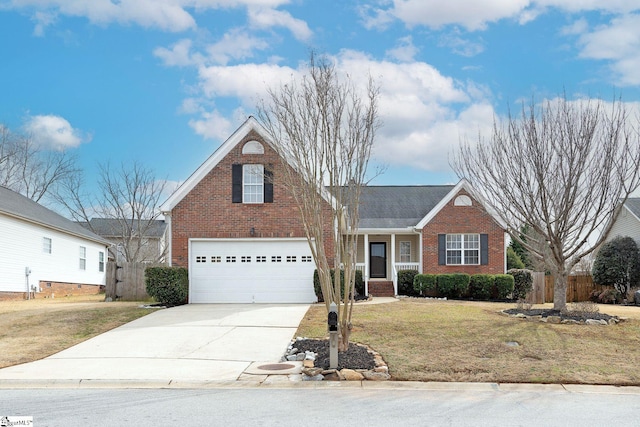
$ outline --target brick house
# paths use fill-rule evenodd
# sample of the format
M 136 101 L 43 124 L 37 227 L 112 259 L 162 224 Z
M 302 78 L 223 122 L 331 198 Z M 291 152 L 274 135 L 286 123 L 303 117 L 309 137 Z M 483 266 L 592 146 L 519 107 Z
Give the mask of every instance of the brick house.
M 190 303 L 251 302 L 268 302 L 291 303 L 316 301 L 311 280 L 315 267 L 295 202 L 278 180 L 284 172 L 282 163 L 268 141 L 265 131 L 251 116 L 160 206 L 169 227 L 169 258 L 172 265 L 189 268 L 189 299 Z M 357 268 L 363 271 L 368 291 L 376 296 L 397 294 L 397 270 L 414 269 L 424 272 L 504 273 L 506 265 L 504 229 L 494 217 L 488 213 L 467 181 L 463 181 L 454 186 L 368 186 L 363 193 L 361 199 Z M 332 225 L 327 222 L 325 242 L 331 242 Z M 333 246 L 324 248 L 330 256 L 335 252 Z

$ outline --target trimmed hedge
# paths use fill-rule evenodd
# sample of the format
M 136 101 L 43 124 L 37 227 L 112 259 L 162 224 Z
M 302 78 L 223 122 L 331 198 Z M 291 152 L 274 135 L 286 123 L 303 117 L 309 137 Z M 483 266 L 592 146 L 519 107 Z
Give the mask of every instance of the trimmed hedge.
M 355 287 L 356 295 L 364 295 L 364 282 L 361 270 L 355 270 Z M 317 269 L 314 272 L 313 280 L 314 290 L 319 302 L 323 302 L 324 300 L 322 293 L 319 277 Z M 341 295 L 344 295 L 344 270 L 340 270 Z M 335 270 L 331 268 L 330 272 L 332 281 L 333 282 L 335 275 Z
M 469 288 L 468 293 L 469 297 L 475 300 L 489 300 L 493 294 L 494 282 L 494 276 L 487 274 L 475 274 L 470 276 Z
M 516 300 L 524 299 L 528 293 L 530 293 L 533 289 L 533 275 L 531 270 L 523 269 L 511 269 L 506 272 L 514 277 L 514 282 L 513 299 Z
M 414 289 L 414 281 L 415 277 L 419 272 L 416 270 L 399 270 L 398 273 L 398 295 L 414 296 L 418 296 L 419 292 Z
M 421 295 L 430 292 L 435 292 L 437 288 L 437 275 L 433 274 L 416 274 L 414 278 L 413 286 L 415 291 Z
M 149 267 L 145 269 L 145 283 L 147 293 L 159 303 L 173 306 L 186 304 L 188 296 L 188 269 L 180 267 Z
M 506 299 L 513 294 L 514 290 L 514 276 L 507 274 L 499 274 L 494 276 L 494 282 L 496 294 L 495 295 L 496 299 L 502 300 Z
M 444 274 L 438 275 L 437 282 L 437 287 L 438 293 L 445 297 L 454 299 L 459 298 L 467 293 L 470 279 L 470 275 L 465 273 L 456 273 L 454 274 Z

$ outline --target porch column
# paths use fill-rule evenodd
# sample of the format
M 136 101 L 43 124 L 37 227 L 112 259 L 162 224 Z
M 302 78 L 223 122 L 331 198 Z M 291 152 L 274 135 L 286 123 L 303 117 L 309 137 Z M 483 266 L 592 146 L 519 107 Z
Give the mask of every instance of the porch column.
M 368 289 L 369 269 L 369 238 L 368 234 L 364 234 L 364 264 L 365 264 L 363 273 L 363 277 L 365 284 L 365 293 L 368 297 L 369 293 Z
M 397 270 L 396 272 L 395 265 L 395 249 L 396 237 L 395 233 L 391 235 L 391 244 L 390 242 L 391 248 L 390 253 L 391 269 L 392 279 L 394 287 L 394 295 L 398 295 Z
M 419 249 L 418 253 L 419 259 L 419 271 L 421 274 L 425 274 L 424 270 L 423 259 L 423 236 L 421 231 L 419 234 Z

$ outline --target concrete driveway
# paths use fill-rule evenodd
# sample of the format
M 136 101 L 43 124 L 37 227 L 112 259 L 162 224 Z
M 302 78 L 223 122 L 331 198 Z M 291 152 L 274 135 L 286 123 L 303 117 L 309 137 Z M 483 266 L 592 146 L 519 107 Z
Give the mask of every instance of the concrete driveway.
M 198 304 L 162 309 L 44 359 L 26 364 L 0 369 L 0 383 L 12 383 L 28 385 L 47 384 L 133 383 L 142 386 L 147 384 L 153 385 L 216 381 L 235 381 L 254 362 L 278 362 L 287 347 L 309 306 L 302 304 Z

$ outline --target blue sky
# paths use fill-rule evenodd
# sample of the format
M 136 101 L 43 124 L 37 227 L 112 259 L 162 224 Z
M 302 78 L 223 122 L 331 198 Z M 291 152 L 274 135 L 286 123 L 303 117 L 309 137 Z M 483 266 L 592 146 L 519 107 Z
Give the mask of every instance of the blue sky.
M 571 99 L 592 95 L 610 100 L 616 93 L 635 110 L 640 100 L 640 1 L 636 0 L 438 0 L 354 0 L 0 0 L 0 122 L 14 131 L 28 133 L 44 146 L 73 151 L 92 182 L 98 162 L 122 163 L 135 159 L 154 169 L 159 177 L 176 183 L 185 180 L 254 110 L 268 87 L 274 87 L 298 74 L 311 48 L 334 57 L 337 67 L 359 80 L 371 74 L 381 87 L 380 110 L 383 126 L 378 132 L 374 161 L 388 165 L 386 173 L 376 178 L 375 184 L 444 184 L 458 181 L 448 166 L 448 156 L 464 137 L 475 139 L 479 133 L 489 135 L 493 118 L 504 116 L 508 107 L 535 97 L 538 102 L 565 93 Z

